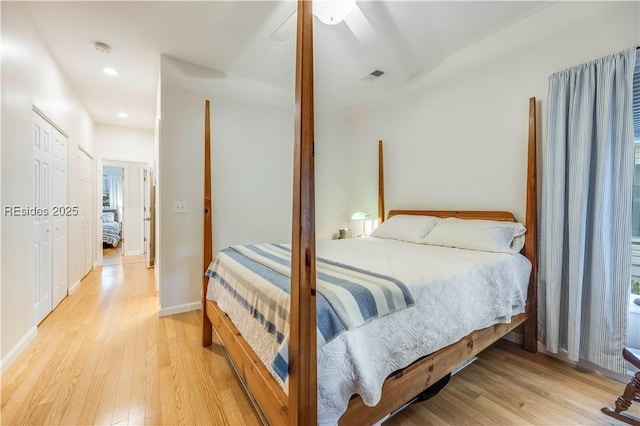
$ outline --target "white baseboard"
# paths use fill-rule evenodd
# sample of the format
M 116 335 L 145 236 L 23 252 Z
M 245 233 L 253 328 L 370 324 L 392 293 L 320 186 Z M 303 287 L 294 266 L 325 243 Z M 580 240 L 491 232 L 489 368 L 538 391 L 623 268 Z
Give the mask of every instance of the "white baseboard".
M 161 307 L 159 311 L 159 316 L 162 317 L 181 313 L 196 310 L 201 309 L 203 303 L 199 302 L 194 302 L 190 303 L 173 306 L 163 308 Z
M 31 341 L 36 337 L 37 333 L 37 327 L 33 326 L 20 340 L 7 354 L 0 362 L 0 375 L 4 374 L 6 370 L 15 360 L 22 352 Z
M 123 254 L 126 256 L 135 255 L 139 255 L 144 254 L 144 251 L 142 250 L 134 250 L 132 251 L 127 251 Z
M 72 295 L 74 293 L 79 289 L 81 283 L 80 279 L 73 284 L 73 285 L 68 288 L 68 295 Z

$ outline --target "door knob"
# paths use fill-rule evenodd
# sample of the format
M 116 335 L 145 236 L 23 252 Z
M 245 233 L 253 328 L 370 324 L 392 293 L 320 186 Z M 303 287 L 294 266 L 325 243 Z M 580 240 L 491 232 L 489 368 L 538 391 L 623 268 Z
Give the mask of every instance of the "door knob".
M 152 219 L 149 217 L 143 219 L 146 221 L 150 221 Z

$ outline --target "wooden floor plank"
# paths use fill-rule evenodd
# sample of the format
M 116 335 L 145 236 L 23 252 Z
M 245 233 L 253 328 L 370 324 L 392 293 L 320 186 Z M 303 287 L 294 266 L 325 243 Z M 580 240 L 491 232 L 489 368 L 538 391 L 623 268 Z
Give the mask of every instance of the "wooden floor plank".
M 38 401 L 33 401 L 30 396 L 37 388 L 38 383 L 42 377 L 45 377 L 45 371 L 54 352 L 52 349 L 40 352 L 40 356 L 33 360 L 35 362 L 30 364 L 29 373 L 24 375 L 21 380 L 15 383 L 16 390 L 12 394 L 7 400 L 1 411 L 2 422 L 8 422 L 12 424 L 19 424 L 25 420 L 29 414 L 29 411 L 32 406 L 38 405 Z M 3 376 L 3 382 L 5 376 L 11 377 L 10 372 L 14 367 L 12 366 Z M 4 395 L 4 385 L 2 392 Z
M 502 340 L 479 355 L 479 359 L 456 375 L 440 394 L 427 401 L 415 403 L 387 421 L 385 425 L 391 426 L 407 424 L 405 418 L 417 424 L 432 425 L 482 424 L 499 425 L 525 424 L 530 425 L 574 425 L 579 424 L 608 425 L 624 425 L 600 413 L 601 406 L 612 405 L 625 385 L 596 374 L 580 371 L 568 364 L 540 353 L 530 354 L 513 343 Z M 640 409 L 632 405 L 632 410 Z
M 64 300 L 55 311 L 40 324 L 37 336 L 2 377 L 0 412 L 0 423 L 10 425 L 71 424 L 260 425 L 260 420 L 234 372 L 222 347 L 216 344 L 204 349 L 200 344 L 200 312 L 196 311 L 160 318 L 153 274 L 138 258 L 122 260 L 121 264 L 97 268 L 84 279 L 78 291 Z M 388 426 L 485 424 L 489 425 L 622 424 L 600 413 L 600 407 L 612 405 L 625 386 L 596 374 L 579 371 L 568 364 L 542 354 L 531 354 L 508 342 L 502 341 L 480 354 L 478 361 L 458 373 L 440 394 L 430 400 L 413 404 L 385 422 Z M 631 412 L 640 417 L 640 404 L 634 403 Z
M 80 424 L 84 425 L 95 424 L 99 406 L 104 392 L 104 388 L 106 380 L 106 375 L 102 375 L 92 376 L 90 385 L 85 398 L 83 400 L 79 416 L 77 419 L 73 419 L 62 424 Z

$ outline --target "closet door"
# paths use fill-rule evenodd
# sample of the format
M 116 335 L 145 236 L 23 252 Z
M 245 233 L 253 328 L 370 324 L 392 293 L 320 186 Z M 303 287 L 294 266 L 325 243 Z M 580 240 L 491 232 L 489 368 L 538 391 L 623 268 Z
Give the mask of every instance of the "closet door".
M 53 159 L 52 194 L 51 219 L 53 227 L 52 274 L 53 283 L 52 298 L 52 304 L 54 309 L 68 293 L 68 216 L 74 213 L 68 204 L 68 171 L 67 150 L 68 142 L 66 137 L 55 129 L 53 129 Z
M 35 279 L 34 304 L 35 324 L 39 323 L 52 311 L 52 229 L 51 218 L 49 209 L 51 204 L 51 190 L 52 186 L 51 179 L 52 136 L 51 125 L 34 112 L 33 137 L 34 208 L 40 210 L 33 213 L 35 237 L 34 245 L 35 265 Z

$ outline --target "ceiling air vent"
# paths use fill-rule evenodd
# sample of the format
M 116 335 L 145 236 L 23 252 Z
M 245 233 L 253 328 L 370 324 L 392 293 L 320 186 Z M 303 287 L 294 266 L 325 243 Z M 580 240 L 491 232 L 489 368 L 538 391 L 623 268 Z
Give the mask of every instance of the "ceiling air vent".
M 111 47 L 105 43 L 103 42 L 97 41 L 93 43 L 96 50 L 102 53 L 106 53 L 106 54 L 110 53 L 111 49 Z
M 377 78 L 378 77 L 382 76 L 384 73 L 384 71 L 378 70 L 374 70 L 374 71 L 369 74 L 369 75 Z

